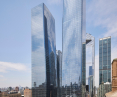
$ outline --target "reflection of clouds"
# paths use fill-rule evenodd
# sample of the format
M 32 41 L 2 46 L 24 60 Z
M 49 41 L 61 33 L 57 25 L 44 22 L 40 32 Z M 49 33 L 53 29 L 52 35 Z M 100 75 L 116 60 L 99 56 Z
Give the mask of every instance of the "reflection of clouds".
M 42 31 L 43 31 L 43 13 L 42 15 L 43 11 L 42 9 L 43 7 L 42 8 L 43 4 L 42 4 L 38 6 L 37 6 L 32 9 L 32 16 L 31 21 L 32 27 L 31 25 L 32 29 L 32 36 L 34 36 L 39 39 L 39 38 L 43 38 L 43 34 L 45 33 L 38 33 Z M 41 6 L 41 7 L 40 8 L 40 6 Z M 37 12 L 37 10 L 38 10 L 38 11 Z
M 49 60 L 50 62 L 49 66 L 50 64 L 50 70 L 51 68 L 50 73 L 51 78 L 54 78 L 52 79 L 51 80 L 52 84 L 54 84 L 54 86 L 57 82 L 57 71 L 56 56 L 56 39 L 55 35 L 56 37 L 55 32 L 55 21 L 52 15 L 46 6 L 44 4 L 44 16 L 46 17 L 47 21 L 47 28 L 48 38 L 47 36 L 48 40 L 48 44 L 49 48 L 48 48 L 50 56 Z
M 56 60 L 56 55 L 55 57 L 56 52 L 56 48 L 55 33 L 55 21 L 53 17 L 49 11 L 44 4 L 40 4 L 40 5 L 33 8 L 32 11 L 32 87 L 34 86 L 34 82 L 36 82 L 36 86 L 38 86 L 42 84 L 43 83 L 47 82 L 46 79 L 47 78 L 46 75 L 46 66 L 49 65 L 49 67 L 48 68 L 52 70 L 49 70 L 50 75 L 47 77 L 50 77 L 52 83 L 55 84 L 55 81 L 53 81 L 58 79 L 54 78 L 56 77 L 56 64 L 55 66 Z M 46 25 L 46 21 L 47 23 L 47 28 Z M 45 62 L 47 61 L 49 60 L 49 62 Z M 45 19 L 46 17 L 47 21 Z M 48 58 L 47 60 L 45 59 Z M 53 80 L 51 79 L 55 79 Z
M 44 42 L 44 38 L 43 23 L 43 4 L 40 4 L 40 5 L 33 8 L 32 11 L 32 19 L 31 17 L 32 23 L 32 86 L 35 84 L 33 84 L 35 81 L 37 86 L 38 86 L 45 82 L 45 78 L 46 80 L 45 75 L 46 71 L 45 70 L 45 55 Z
M 44 83 L 46 78 L 45 75 L 46 73 L 45 68 L 46 70 L 45 63 L 45 56 L 44 52 L 45 54 L 44 49 L 45 48 L 41 47 L 36 50 L 37 51 L 32 52 L 32 77 L 33 75 L 32 80 L 33 81 L 32 84 L 33 86 L 33 82 L 37 82 L 36 83 L 38 86 L 43 83 Z
M 47 20 L 47 24 L 48 28 L 47 26 L 48 34 L 48 38 L 50 42 L 51 48 L 55 47 L 56 43 L 56 41 L 55 37 L 56 39 L 55 34 L 55 21 L 52 15 L 49 11 L 45 5 L 44 6 L 44 11 L 45 9 L 44 14 L 46 16 Z
M 81 81 L 82 77 L 82 40 L 81 36 L 82 38 L 82 34 L 81 25 L 82 25 L 81 20 L 81 0 L 64 0 L 64 5 L 63 12 L 64 10 L 63 19 L 63 49 L 62 66 L 62 85 L 70 85 L 71 82 L 74 83 L 76 82 L 78 85 Z

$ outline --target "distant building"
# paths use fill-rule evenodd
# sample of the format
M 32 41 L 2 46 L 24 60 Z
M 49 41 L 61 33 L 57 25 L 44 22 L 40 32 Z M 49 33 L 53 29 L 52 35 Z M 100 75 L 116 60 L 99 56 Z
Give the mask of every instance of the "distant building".
M 15 91 L 19 92 L 17 91 L 19 91 L 19 87 L 15 87 Z
M 111 91 L 112 90 L 112 86 L 111 83 L 107 82 L 105 83 L 100 84 L 98 89 L 97 92 L 97 97 L 105 97 L 105 94 Z
M 0 92 L 0 97 L 21 97 L 21 94 L 20 94 L 16 92 L 9 93 L 5 92 Z
M 99 86 L 102 82 L 106 83 L 107 82 L 111 82 L 111 37 L 107 37 L 99 39 Z
M 12 91 L 13 89 L 14 88 L 10 87 L 9 86 L 8 91 Z
M 117 58 L 113 60 L 112 65 L 112 91 L 117 91 Z
M 28 89 L 25 89 L 24 92 L 24 97 L 32 97 L 32 90 Z

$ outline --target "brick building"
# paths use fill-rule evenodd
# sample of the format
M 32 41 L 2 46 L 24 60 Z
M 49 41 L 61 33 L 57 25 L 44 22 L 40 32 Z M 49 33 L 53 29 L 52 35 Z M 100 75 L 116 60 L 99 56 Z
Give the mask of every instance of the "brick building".
M 18 93 L 14 93 L 10 94 L 6 92 L 0 92 L 0 97 L 21 97 L 21 94 Z
M 113 60 L 112 65 L 112 91 L 117 91 L 117 58 Z
M 32 90 L 28 89 L 25 89 L 24 92 L 24 97 L 32 97 Z

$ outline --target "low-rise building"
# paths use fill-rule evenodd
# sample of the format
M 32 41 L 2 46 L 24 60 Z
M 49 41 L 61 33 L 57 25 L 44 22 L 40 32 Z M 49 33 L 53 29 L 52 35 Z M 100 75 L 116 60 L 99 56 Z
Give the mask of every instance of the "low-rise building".
M 24 97 L 32 97 L 32 90 L 28 89 L 25 89 L 24 92 Z
M 117 58 L 113 60 L 112 65 L 112 91 L 117 91 Z
M 97 92 L 97 97 L 105 97 L 105 94 L 111 91 L 112 90 L 112 86 L 111 83 L 107 82 L 105 83 L 100 84 L 98 89 Z
M 0 97 L 21 97 L 21 94 L 17 93 L 13 93 L 9 94 L 8 92 L 1 92 L 0 95 Z

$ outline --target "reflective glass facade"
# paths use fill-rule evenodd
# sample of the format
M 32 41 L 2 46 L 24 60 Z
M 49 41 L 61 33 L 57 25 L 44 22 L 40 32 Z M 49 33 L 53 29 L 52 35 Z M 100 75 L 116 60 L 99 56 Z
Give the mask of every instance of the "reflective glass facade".
M 111 82 L 111 37 L 107 37 L 105 38 L 99 39 L 99 84 L 103 83 L 102 82 L 106 83 L 107 82 Z
M 89 75 L 90 77 L 93 73 L 92 72 L 92 66 L 89 66 Z
M 32 97 L 57 97 L 57 73 L 56 56 L 56 46 L 55 29 L 55 21 L 53 17 L 45 5 L 43 3 L 35 7 L 31 10 L 31 14 L 32 32 L 32 37 L 31 35 L 32 41 Z
M 92 95 L 95 95 L 95 90 L 94 92 L 95 84 L 95 37 L 88 33 L 86 33 L 86 69 L 87 75 L 86 73 L 86 78 L 88 78 L 88 80 L 86 81 L 89 86 L 90 96 L 93 97 Z
M 61 95 L 62 81 L 62 52 L 59 50 L 56 51 L 57 57 L 57 82 L 58 86 L 57 91 L 57 97 L 61 97 L 63 95 Z
M 63 29 L 62 42 L 63 46 L 62 53 L 63 51 L 62 62 L 62 97 L 82 97 L 82 52 L 83 54 L 82 47 L 83 43 L 86 42 L 85 37 L 85 2 L 86 4 L 85 0 L 63 0 Z
M 82 83 L 85 87 L 86 85 L 86 43 L 83 43 L 82 46 Z
M 90 97 L 93 97 L 93 88 L 94 90 L 93 85 L 93 76 L 91 74 L 88 79 L 89 91 L 89 93 Z

